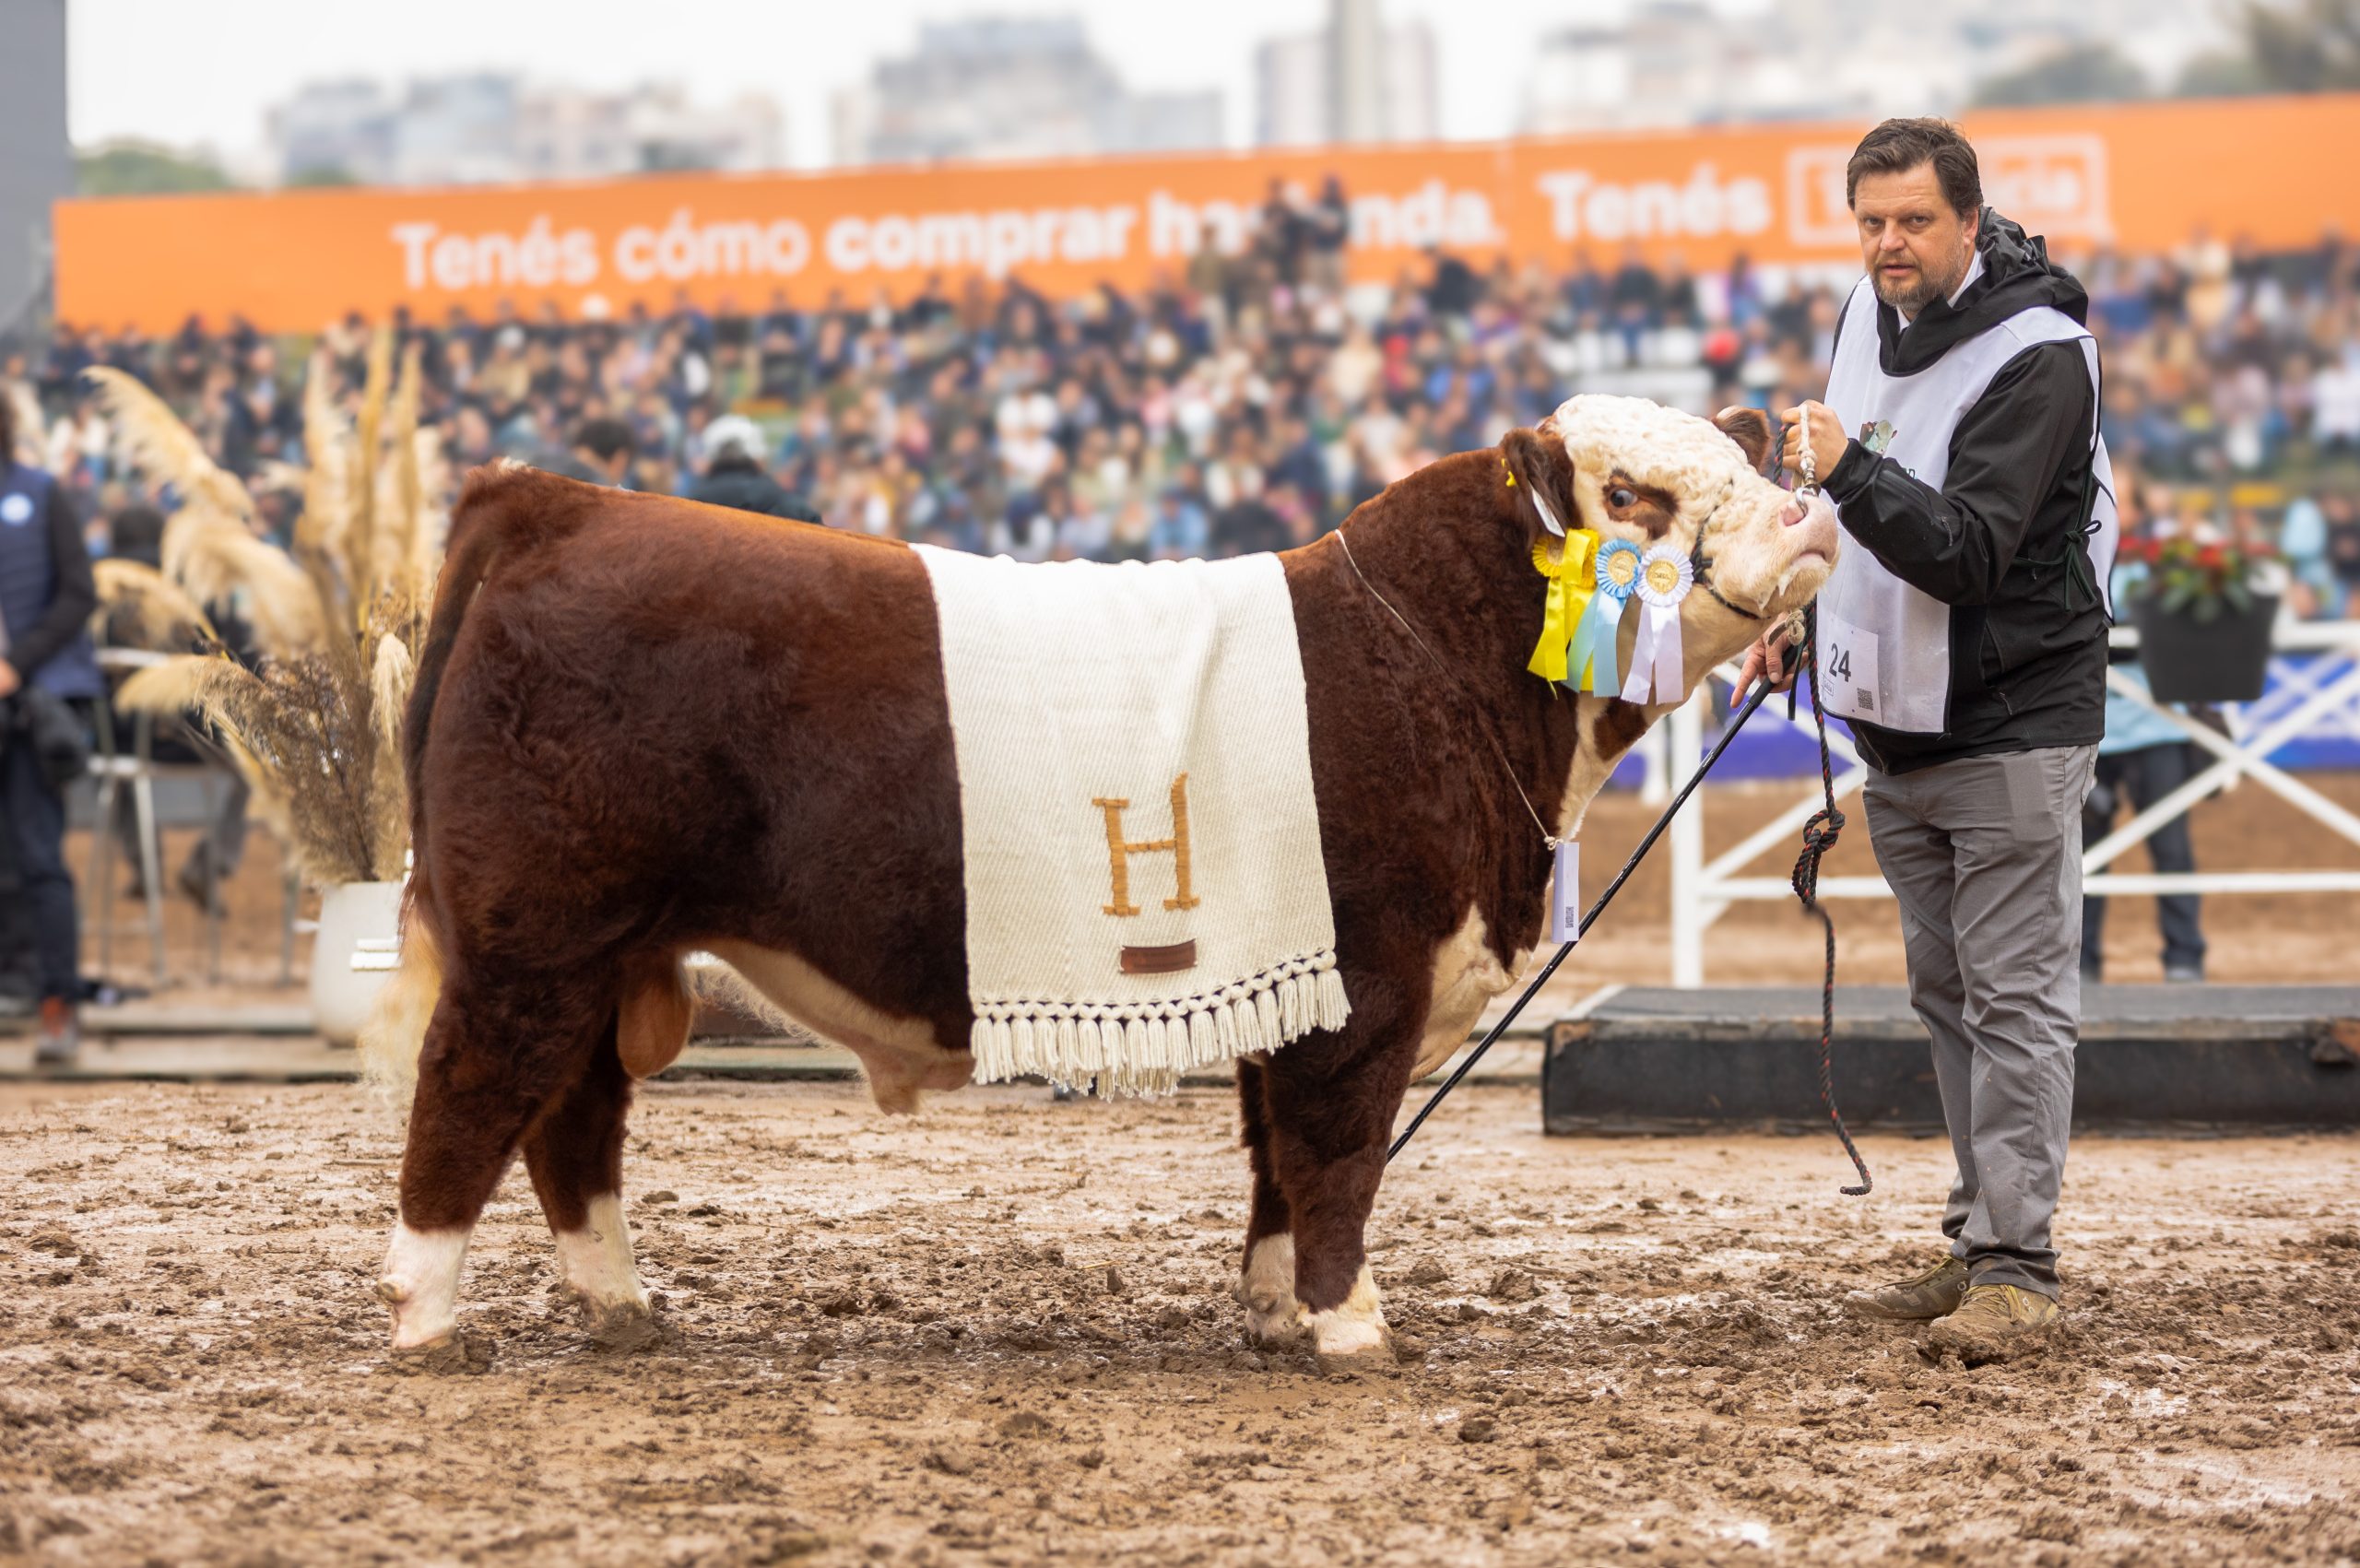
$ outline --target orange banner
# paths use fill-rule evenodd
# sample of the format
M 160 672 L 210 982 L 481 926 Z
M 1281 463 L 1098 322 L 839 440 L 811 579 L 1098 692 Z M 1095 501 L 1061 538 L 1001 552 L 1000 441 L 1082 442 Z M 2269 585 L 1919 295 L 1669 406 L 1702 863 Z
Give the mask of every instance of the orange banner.
M 430 320 L 454 307 L 595 313 L 689 299 L 707 308 L 908 296 L 929 277 L 1017 277 L 1051 296 L 1140 284 L 1183 268 L 1200 245 L 1238 250 L 1274 177 L 1314 191 L 1330 172 L 1341 178 L 1351 206 L 1351 274 L 1386 279 L 1434 245 L 1481 261 L 1500 253 L 1556 263 L 1586 248 L 1603 265 L 1634 243 L 1655 260 L 1677 251 L 1693 266 L 1718 266 L 1740 251 L 1762 264 L 1844 263 L 1857 254 L 1844 199 L 1843 165 L 1864 126 L 1821 124 L 1476 144 L 758 176 L 681 175 L 560 185 L 344 191 L 67 201 L 55 208 L 57 312 L 71 324 L 168 332 L 194 312 L 218 324 L 235 313 L 269 331 L 311 331 L 350 310 L 376 316 L 399 304 Z M 2360 230 L 2360 180 L 2319 178 L 2319 160 L 2360 143 L 2360 94 L 1991 112 L 1969 118 L 1991 205 L 2063 246 L 2171 247 L 2200 227 L 2272 246 L 2308 243 L 2329 227 Z

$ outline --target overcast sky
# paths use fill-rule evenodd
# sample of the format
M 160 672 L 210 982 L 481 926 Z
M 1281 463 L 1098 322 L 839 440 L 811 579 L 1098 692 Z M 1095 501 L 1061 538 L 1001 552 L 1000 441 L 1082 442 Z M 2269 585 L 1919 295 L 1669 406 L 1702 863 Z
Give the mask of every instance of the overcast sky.
M 71 126 L 77 144 L 129 136 L 232 153 L 261 144 L 263 111 L 308 79 L 353 74 L 389 77 L 491 67 L 588 87 L 617 88 L 647 78 L 678 78 L 702 100 L 754 89 L 773 95 L 788 115 L 791 161 L 815 167 L 828 156 L 827 106 L 834 90 L 860 78 L 876 57 L 909 50 L 920 22 L 985 12 L 1082 15 L 1092 40 L 1135 87 L 1221 89 L 1232 144 L 1242 146 L 1252 126 L 1252 52 L 1261 38 L 1318 26 L 1326 0 L 1020 0 L 996 6 L 962 0 L 69 0 Z M 1386 19 L 1423 18 L 1437 38 L 1442 130 L 1446 138 L 1492 137 L 1509 132 L 1534 37 L 1550 27 L 1620 13 L 1623 0 L 1386 0 Z M 1727 9 L 1756 8 L 1767 0 L 1717 0 Z

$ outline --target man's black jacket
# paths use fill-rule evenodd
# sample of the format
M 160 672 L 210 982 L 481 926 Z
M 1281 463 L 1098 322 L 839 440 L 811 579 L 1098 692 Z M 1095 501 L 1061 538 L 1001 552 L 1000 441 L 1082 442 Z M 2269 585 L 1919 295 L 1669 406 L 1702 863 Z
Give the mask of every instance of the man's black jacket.
M 2003 366 L 1953 432 L 1947 474 L 1939 491 L 1852 440 L 1825 485 L 1854 548 L 1866 548 L 1894 575 L 1950 607 L 1951 675 L 1948 729 L 1939 735 L 1909 734 L 1854 722 L 1863 756 L 1890 774 L 1965 758 L 2097 742 L 2103 736 L 2106 619 L 2086 563 L 2094 395 L 2082 345 L 2071 341 L 2033 346 Z M 1877 305 L 1881 367 L 1889 377 L 1925 371 L 1951 348 L 2024 311 L 2048 305 L 2085 324 L 2088 300 L 2080 283 L 2047 259 L 2044 241 L 1985 207 L 1976 243 L 1985 270 L 1954 303 L 1935 301 L 1905 328 L 1893 306 Z

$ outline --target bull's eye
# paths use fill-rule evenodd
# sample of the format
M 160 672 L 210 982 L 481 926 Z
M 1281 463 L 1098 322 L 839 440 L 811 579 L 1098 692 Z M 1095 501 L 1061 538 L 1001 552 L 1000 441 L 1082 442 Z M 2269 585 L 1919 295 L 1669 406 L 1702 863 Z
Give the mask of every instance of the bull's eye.
M 1617 486 L 1609 492 L 1608 499 L 1611 506 L 1618 510 L 1626 510 L 1635 506 L 1638 499 L 1634 491 L 1627 486 Z

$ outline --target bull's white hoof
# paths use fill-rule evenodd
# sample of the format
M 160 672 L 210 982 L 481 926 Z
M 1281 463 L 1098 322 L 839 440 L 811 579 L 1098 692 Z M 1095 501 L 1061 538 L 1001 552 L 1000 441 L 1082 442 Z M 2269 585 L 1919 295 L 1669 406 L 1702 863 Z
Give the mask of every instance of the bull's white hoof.
M 1246 1316 L 1246 1331 L 1257 1344 L 1275 1348 L 1289 1346 L 1301 1342 L 1309 1332 L 1300 1305 L 1290 1297 L 1284 1303 L 1265 1306 L 1249 1303 Z
M 589 1201 L 583 1229 L 555 1232 L 560 1289 L 580 1307 L 584 1326 L 593 1342 L 606 1349 L 634 1350 L 658 1337 L 647 1291 L 637 1273 L 631 1248 L 629 1227 L 617 1194 L 601 1194 Z
M 1393 1363 L 1393 1342 L 1369 1268 L 1363 1265 L 1347 1299 L 1333 1310 L 1305 1314 L 1304 1319 L 1322 1370 L 1333 1373 L 1389 1368 Z
M 393 1357 L 397 1367 L 406 1371 L 419 1372 L 441 1375 L 478 1374 L 489 1370 L 493 1362 L 495 1347 L 491 1341 L 473 1334 L 455 1330 L 450 1334 L 422 1345 L 396 1349 Z
M 1300 1341 L 1307 1332 L 1304 1315 L 1293 1292 L 1294 1248 L 1291 1234 L 1268 1235 L 1254 1244 L 1233 1295 L 1246 1310 L 1246 1332 L 1257 1343 L 1281 1347 Z
M 596 1303 L 577 1295 L 584 1328 L 591 1342 L 601 1350 L 621 1351 L 639 1350 L 656 1342 L 663 1335 L 652 1309 L 646 1303 Z
M 423 1350 L 452 1338 L 455 1329 L 455 1298 L 468 1235 L 467 1231 L 419 1232 L 397 1222 L 384 1272 L 375 1285 L 375 1294 L 393 1310 L 393 1349 L 398 1352 Z

